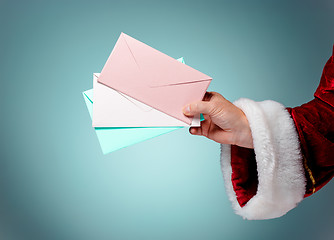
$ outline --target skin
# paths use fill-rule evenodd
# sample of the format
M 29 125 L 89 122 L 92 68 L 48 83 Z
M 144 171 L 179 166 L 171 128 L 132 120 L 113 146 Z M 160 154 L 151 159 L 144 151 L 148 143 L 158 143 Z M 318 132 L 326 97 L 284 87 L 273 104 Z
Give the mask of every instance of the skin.
M 202 101 L 192 103 L 184 107 L 183 112 L 185 115 L 190 117 L 202 113 L 205 119 L 205 120 L 201 122 L 201 127 L 191 127 L 189 130 L 192 135 L 198 135 L 207 137 L 207 138 L 219 143 L 236 145 L 247 148 L 253 148 L 253 141 L 250 127 L 246 116 L 243 111 L 224 98 L 222 95 L 216 92 L 207 92 Z

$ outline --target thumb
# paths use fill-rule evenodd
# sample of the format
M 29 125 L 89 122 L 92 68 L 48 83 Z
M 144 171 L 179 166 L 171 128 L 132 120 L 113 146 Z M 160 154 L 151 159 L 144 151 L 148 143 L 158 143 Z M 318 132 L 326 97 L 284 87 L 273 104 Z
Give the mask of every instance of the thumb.
M 212 102 L 208 101 L 198 101 L 200 102 L 191 103 L 184 107 L 183 112 L 186 116 L 194 116 L 194 115 L 202 113 L 202 114 L 211 115 L 214 109 L 214 105 Z

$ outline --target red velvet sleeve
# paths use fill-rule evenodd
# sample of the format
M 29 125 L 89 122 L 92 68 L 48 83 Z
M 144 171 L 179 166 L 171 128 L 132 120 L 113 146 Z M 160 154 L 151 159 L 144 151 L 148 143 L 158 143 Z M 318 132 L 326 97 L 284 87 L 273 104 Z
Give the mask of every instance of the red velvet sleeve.
M 332 56 L 325 65 L 319 86 L 315 92 L 313 100 L 301 106 L 293 108 L 287 108 L 294 122 L 298 133 L 306 178 L 306 186 L 305 197 L 309 196 L 320 189 L 333 178 L 334 174 L 334 55 L 334 45 Z M 245 206 L 250 199 L 256 195 L 258 182 L 257 177 L 257 171 L 254 150 L 243 148 L 236 146 L 231 146 L 231 162 L 232 172 L 231 179 L 237 200 L 241 207 Z
M 305 197 L 309 196 L 320 189 L 333 178 L 334 174 L 334 55 L 334 46 L 333 49 L 333 54 L 326 64 L 323 71 L 319 87 L 317 89 L 314 95 L 315 99 L 301 106 L 287 109 L 291 115 L 295 123 L 301 146 L 307 183 Z

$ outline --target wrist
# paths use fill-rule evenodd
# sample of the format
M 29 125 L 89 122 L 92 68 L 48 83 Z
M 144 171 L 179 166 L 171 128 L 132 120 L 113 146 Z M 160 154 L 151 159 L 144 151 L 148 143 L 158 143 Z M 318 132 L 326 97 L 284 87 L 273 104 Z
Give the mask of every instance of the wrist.
M 243 111 L 240 108 L 240 110 L 242 114 L 241 121 L 241 126 L 239 127 L 240 131 L 235 135 L 239 137 L 238 138 L 234 145 L 236 145 L 242 147 L 249 148 L 253 149 L 254 148 L 252 135 L 250 126 L 247 118 Z

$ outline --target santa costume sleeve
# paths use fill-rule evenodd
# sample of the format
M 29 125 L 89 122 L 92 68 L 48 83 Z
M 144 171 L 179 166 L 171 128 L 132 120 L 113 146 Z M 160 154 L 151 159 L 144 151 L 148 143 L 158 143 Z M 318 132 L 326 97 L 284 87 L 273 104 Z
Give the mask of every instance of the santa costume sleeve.
M 268 219 L 282 216 L 295 207 L 300 201 L 316 192 L 332 179 L 334 175 L 334 45 L 333 53 L 324 68 L 319 86 L 315 92 L 313 100 L 301 106 L 293 108 L 286 108 L 279 103 L 272 101 L 255 102 L 248 99 L 239 99 L 234 104 L 244 112 L 249 122 L 253 138 L 254 150 L 231 145 L 221 144 L 221 165 L 227 194 L 236 213 L 247 219 Z

